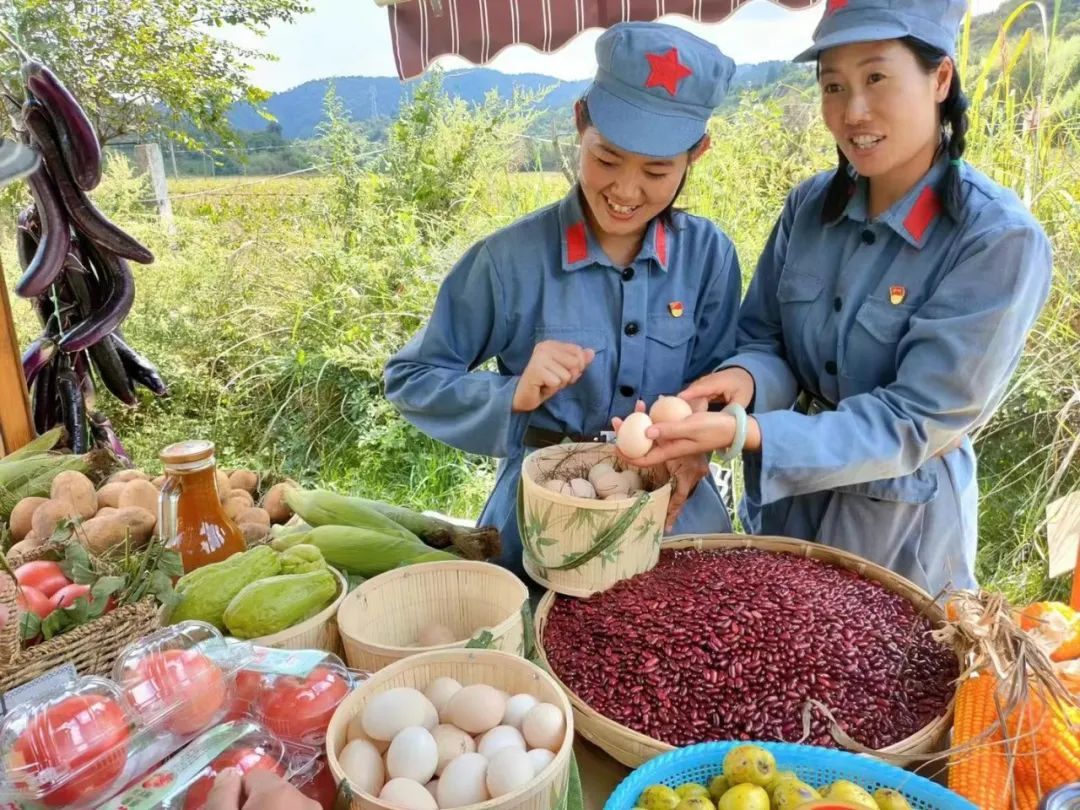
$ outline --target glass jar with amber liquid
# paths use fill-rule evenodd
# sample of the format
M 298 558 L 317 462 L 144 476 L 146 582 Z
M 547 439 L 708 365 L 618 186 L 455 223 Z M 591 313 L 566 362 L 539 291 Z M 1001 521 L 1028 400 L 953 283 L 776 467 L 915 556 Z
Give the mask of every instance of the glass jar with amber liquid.
M 193 440 L 170 445 L 162 450 L 159 456 L 164 465 L 165 480 L 160 493 L 158 523 L 160 535 L 168 547 L 177 551 L 182 559 L 184 571 L 189 572 L 207 564 L 224 560 L 235 553 L 244 551 L 246 547 L 241 530 L 225 513 L 218 490 L 214 443 L 203 440 Z

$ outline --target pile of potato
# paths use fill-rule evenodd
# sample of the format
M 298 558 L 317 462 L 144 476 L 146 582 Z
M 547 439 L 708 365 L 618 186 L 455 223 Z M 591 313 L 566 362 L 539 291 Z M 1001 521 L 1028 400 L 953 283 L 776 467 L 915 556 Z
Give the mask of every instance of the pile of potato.
M 62 472 L 54 479 L 49 497 L 27 497 L 18 502 L 10 516 L 10 529 L 15 542 L 8 554 L 24 554 L 45 543 L 66 520 L 78 522 L 75 535 L 91 554 L 102 554 L 130 538 L 135 545 L 145 544 L 157 531 L 159 491 L 165 480 L 164 476 L 152 477 L 140 469 L 115 472 L 98 490 L 87 476 L 75 471 Z M 219 497 L 227 515 L 238 524 L 248 542 L 258 541 L 268 536 L 272 524 L 286 523 L 293 515 L 284 498 L 285 491 L 296 484 L 289 481 L 277 484 L 268 490 L 256 506 L 259 476 L 252 471 L 238 470 L 228 473 L 219 469 L 216 474 Z

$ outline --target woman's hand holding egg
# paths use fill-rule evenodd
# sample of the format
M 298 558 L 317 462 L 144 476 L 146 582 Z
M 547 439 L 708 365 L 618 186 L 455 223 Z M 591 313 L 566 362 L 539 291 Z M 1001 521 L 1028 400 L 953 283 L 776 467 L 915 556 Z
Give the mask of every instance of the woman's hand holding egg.
M 694 411 L 705 410 L 708 403 L 715 402 L 726 404 L 736 403 L 748 410 L 755 393 L 755 382 L 753 376 L 742 367 L 729 367 L 700 378 L 680 393 L 680 397 L 698 406 L 694 407 Z
M 512 408 L 513 413 L 531 412 L 561 390 L 577 382 L 594 358 L 594 350 L 559 341 L 542 341 L 535 346 L 529 361 L 521 375 L 514 393 Z

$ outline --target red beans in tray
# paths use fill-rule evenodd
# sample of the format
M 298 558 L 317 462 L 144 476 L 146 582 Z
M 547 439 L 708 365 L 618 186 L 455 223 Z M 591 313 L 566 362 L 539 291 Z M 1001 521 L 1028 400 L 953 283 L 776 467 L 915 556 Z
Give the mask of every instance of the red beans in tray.
M 636 731 L 675 746 L 722 739 L 799 741 L 803 734 L 803 711 L 815 701 L 827 707 L 841 730 L 866 747 L 881 749 L 907 738 L 945 713 L 959 669 L 953 651 L 931 638 L 932 624 L 907 599 L 847 569 L 795 555 L 755 549 L 664 551 L 657 567 L 585 600 L 559 597 L 550 612 L 544 635 L 544 648 L 555 675 L 595 711 Z M 808 743 L 837 747 L 827 716 L 811 707 Z

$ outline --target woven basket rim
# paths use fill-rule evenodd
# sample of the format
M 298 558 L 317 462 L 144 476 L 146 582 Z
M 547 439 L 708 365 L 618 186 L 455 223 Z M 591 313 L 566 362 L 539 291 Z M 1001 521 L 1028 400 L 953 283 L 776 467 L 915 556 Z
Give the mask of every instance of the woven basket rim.
M 469 805 L 462 810 L 495 810 L 532 794 L 542 787 L 546 780 L 568 767 L 572 755 L 576 731 L 573 708 L 562 686 L 549 671 L 528 660 L 504 651 L 458 648 L 421 653 L 398 661 L 380 670 L 358 686 L 336 709 L 330 723 L 330 730 L 346 724 L 358 713 L 351 711 L 352 707 L 365 701 L 378 692 L 383 683 L 412 668 L 430 665 L 479 663 L 486 659 L 506 667 L 523 669 L 542 683 L 546 683 L 565 718 L 565 737 L 554 759 L 543 772 L 514 792 L 480 803 Z M 328 730 L 325 748 L 328 765 L 337 782 L 345 778 L 332 743 L 333 734 Z M 362 799 L 371 806 L 391 810 L 399 810 L 396 806 L 365 794 Z
M 882 575 L 892 584 L 898 585 L 927 600 L 926 606 L 915 605 L 937 615 L 936 622 L 945 621 L 945 611 L 922 589 L 891 571 L 845 551 L 794 538 L 727 534 L 681 535 L 670 537 L 662 544 L 661 550 L 762 547 L 772 550 L 799 553 L 833 563 L 833 556 Z M 566 692 L 574 709 L 585 720 L 578 725 L 581 734 L 624 764 L 636 769 L 641 763 L 640 758 L 632 764 L 616 753 L 621 745 L 631 744 L 658 754 L 676 750 L 673 746 L 634 730 L 595 711 L 560 679 L 550 665 L 543 643 L 543 637 L 550 611 L 560 594 L 549 590 L 537 605 L 534 623 L 534 644 L 541 663 Z M 952 714 L 951 703 L 942 714 L 909 736 L 877 751 L 882 755 L 897 758 L 921 750 L 919 744 L 939 737 Z M 904 591 L 888 588 L 904 598 L 910 598 Z M 844 565 L 864 576 L 863 570 Z M 884 586 L 890 587 L 884 580 L 875 579 Z
M 463 560 L 459 561 L 439 561 L 387 571 L 363 582 L 340 603 L 335 614 L 341 637 L 365 649 L 400 657 L 409 657 L 434 652 L 464 649 L 470 639 L 464 639 L 445 644 L 423 647 L 384 645 L 364 639 L 348 632 L 340 618 L 352 607 L 351 603 L 359 600 L 372 592 L 394 584 L 410 575 L 423 575 L 451 570 L 472 570 L 487 576 L 498 576 L 521 591 L 520 606 L 489 630 L 497 638 L 513 628 L 520 620 L 521 605 L 528 605 L 529 589 L 518 577 L 508 570 L 488 562 Z M 378 587 L 365 587 L 376 582 Z M 377 581 L 385 577 L 381 583 Z

